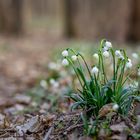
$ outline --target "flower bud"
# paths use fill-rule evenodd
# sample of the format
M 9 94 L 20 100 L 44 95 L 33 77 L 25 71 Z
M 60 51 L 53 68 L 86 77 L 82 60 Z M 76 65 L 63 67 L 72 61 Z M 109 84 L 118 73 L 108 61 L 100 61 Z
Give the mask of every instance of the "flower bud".
M 126 64 L 126 68 L 131 68 L 132 66 L 131 60 L 130 62 L 129 60 Z
M 40 86 L 44 88 L 45 90 L 47 88 L 47 84 L 46 80 L 41 80 L 40 82 Z
M 112 111 L 117 111 L 119 109 L 119 105 L 118 104 L 114 104 L 112 108 L 114 110 Z
M 112 46 L 111 42 L 107 41 L 105 43 L 105 47 L 109 48 L 107 49 L 112 48 Z
M 123 55 L 121 53 L 120 50 L 116 50 L 115 53 L 116 56 L 119 57 Z
M 94 66 L 91 71 L 91 73 L 97 75 L 99 71 L 99 69 L 95 66 Z
M 133 53 L 132 56 L 134 59 L 138 59 L 139 57 L 139 55 L 137 53 Z
M 62 62 L 63 67 L 64 66 L 68 66 L 69 64 L 69 63 L 67 59 L 63 59 Z
M 65 50 L 62 52 L 62 56 L 64 56 L 64 57 L 68 56 L 68 52 L 69 51 Z
M 78 56 L 75 55 L 71 56 L 71 59 L 74 61 L 78 60 L 77 59 L 77 57 Z
M 96 53 L 92 55 L 94 56 L 93 57 L 97 60 L 99 59 L 99 55 Z
M 103 54 L 104 57 L 108 58 L 110 55 L 108 51 L 104 51 Z

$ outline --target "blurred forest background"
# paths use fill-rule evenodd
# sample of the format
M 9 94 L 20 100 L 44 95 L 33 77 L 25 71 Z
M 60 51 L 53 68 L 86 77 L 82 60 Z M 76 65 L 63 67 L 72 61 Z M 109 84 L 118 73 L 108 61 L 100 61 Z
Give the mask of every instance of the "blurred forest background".
M 8 35 L 21 35 L 24 33 L 30 33 L 36 31 L 38 32 L 43 30 L 46 35 L 50 33 L 54 33 L 56 35 L 71 38 L 77 38 L 91 40 L 95 40 L 103 38 L 107 38 L 112 40 L 121 42 L 132 41 L 138 42 L 140 39 L 140 0 L 103 0 L 45 0 L 0 0 L 0 27 L 1 35 L 5 34 Z

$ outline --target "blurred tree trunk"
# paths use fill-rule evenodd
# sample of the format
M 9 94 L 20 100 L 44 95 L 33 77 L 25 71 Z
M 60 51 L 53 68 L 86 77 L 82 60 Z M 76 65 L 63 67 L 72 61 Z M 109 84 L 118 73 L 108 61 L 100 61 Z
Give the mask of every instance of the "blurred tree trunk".
M 22 30 L 23 21 L 22 16 L 22 7 L 23 1 L 21 0 L 0 0 L 0 32 L 2 32 L 10 34 L 19 34 Z
M 74 32 L 72 22 L 72 12 L 70 12 L 74 9 L 72 9 L 73 1 L 71 0 L 63 0 L 63 6 L 64 12 L 63 10 L 64 16 L 64 34 L 66 37 L 70 37 L 74 36 Z
M 140 41 L 140 0 L 133 0 L 131 6 L 132 7 L 131 14 L 130 25 L 128 37 L 128 42 L 129 40 L 132 41 Z

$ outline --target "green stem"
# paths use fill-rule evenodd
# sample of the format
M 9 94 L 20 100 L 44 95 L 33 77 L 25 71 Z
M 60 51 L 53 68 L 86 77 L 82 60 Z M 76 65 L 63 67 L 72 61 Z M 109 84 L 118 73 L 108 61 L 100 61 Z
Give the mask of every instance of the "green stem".
M 106 83 L 108 81 L 107 78 L 105 71 L 103 58 L 102 53 L 100 50 L 99 55 L 100 59 L 101 57 L 101 68 L 103 72 L 104 78 L 104 83 Z
M 110 49 L 112 55 L 113 61 L 113 76 L 114 84 L 113 85 L 114 93 L 116 93 L 116 66 L 115 55 L 113 51 L 113 49 Z
M 72 66 L 75 72 L 78 79 L 80 83 L 81 87 L 83 87 L 81 80 L 78 74 L 76 69 L 75 68 L 75 67 L 72 61 L 70 61 L 72 60 L 67 57 L 67 59 Z
M 92 79 L 93 78 L 90 71 L 89 67 L 84 58 L 79 52 L 78 54 L 82 59 L 88 71 L 89 75 L 91 78 Z

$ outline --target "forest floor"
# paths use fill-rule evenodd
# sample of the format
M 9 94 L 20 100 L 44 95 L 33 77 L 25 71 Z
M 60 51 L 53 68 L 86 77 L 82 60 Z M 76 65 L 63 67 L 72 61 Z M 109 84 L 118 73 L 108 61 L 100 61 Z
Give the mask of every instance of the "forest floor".
M 55 97 L 56 93 L 51 93 L 51 90 L 42 89 L 38 86 L 41 79 L 46 79 L 49 77 L 49 73 L 47 69 L 48 62 L 52 62 L 54 57 L 60 55 L 55 53 L 55 49 L 66 47 L 68 40 L 58 36 L 51 35 L 49 36 L 45 33 L 31 34 L 27 34 L 20 37 L 14 37 L 0 36 L 0 100 L 0 139 L 7 139 L 11 140 L 22 139 L 44 140 L 53 139 L 67 139 L 74 140 L 79 138 L 82 139 L 94 139 L 92 138 L 87 138 L 79 134 L 83 134 L 83 124 L 79 118 L 81 112 L 70 112 L 69 107 L 69 101 L 60 97 Z M 113 136 L 119 139 L 126 137 L 125 133 L 121 133 L 121 137 L 117 136 L 118 131 L 122 131 L 123 127 L 128 127 L 127 122 L 131 120 L 124 120 L 124 118 L 117 120 L 119 126 L 111 126 L 115 134 Z M 130 128 L 134 125 L 131 122 L 129 128 Z M 58 99 L 61 101 L 55 101 Z M 119 128 L 121 130 L 115 130 Z

